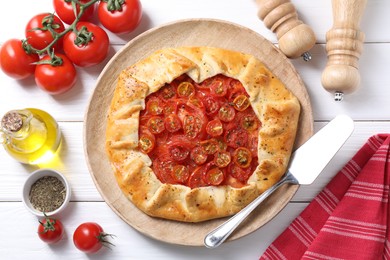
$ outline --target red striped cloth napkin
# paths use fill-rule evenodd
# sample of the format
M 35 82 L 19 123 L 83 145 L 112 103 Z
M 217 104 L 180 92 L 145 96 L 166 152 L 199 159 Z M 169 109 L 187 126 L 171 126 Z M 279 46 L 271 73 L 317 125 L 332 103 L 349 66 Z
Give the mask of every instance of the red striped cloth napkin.
M 390 140 L 390 134 L 378 134 L 370 138 L 367 142 L 356 154 L 277 239 L 269 247 L 259 259 L 325 259 L 329 260 L 338 259 L 349 259 L 353 260 L 366 259 L 390 259 L 390 230 L 388 224 L 390 219 L 389 214 L 390 154 L 389 148 Z

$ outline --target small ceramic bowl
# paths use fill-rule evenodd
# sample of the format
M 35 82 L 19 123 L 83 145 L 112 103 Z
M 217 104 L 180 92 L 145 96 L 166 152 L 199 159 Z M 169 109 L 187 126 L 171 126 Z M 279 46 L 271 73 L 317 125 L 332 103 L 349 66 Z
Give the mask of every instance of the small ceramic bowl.
M 31 173 L 26 180 L 23 187 L 22 196 L 22 200 L 28 210 L 33 214 L 40 217 L 44 217 L 44 213 L 34 208 L 30 201 L 29 195 L 32 185 L 39 179 L 45 176 L 52 176 L 58 178 L 62 182 L 65 187 L 66 191 L 65 199 L 61 206 L 53 211 L 49 212 L 45 212 L 46 216 L 52 216 L 57 214 L 66 208 L 69 202 L 71 195 L 71 189 L 69 184 L 65 176 L 59 172 L 51 169 L 40 169 Z

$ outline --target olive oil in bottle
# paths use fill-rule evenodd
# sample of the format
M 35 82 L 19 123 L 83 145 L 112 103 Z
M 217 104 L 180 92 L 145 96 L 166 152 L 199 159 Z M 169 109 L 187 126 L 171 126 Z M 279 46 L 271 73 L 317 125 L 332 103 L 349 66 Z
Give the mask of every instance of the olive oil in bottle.
M 55 154 L 60 145 L 61 139 L 61 133 L 57 123 L 53 117 L 46 112 L 35 108 L 28 108 L 20 110 L 13 110 L 6 113 L 1 120 L 0 137 L 0 141 L 7 152 L 15 159 L 22 163 L 29 164 L 36 164 L 48 162 Z

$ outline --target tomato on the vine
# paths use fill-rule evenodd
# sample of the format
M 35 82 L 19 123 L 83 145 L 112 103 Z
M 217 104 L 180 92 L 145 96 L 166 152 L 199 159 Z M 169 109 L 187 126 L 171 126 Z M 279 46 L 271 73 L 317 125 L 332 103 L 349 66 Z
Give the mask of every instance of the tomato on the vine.
M 4 73 L 13 78 L 18 79 L 23 79 L 33 74 L 34 74 L 35 68 L 36 67 L 33 63 L 38 61 L 39 59 L 38 55 L 34 54 L 28 54 L 23 47 L 23 41 L 16 39 L 10 39 L 3 44 L 0 50 L 0 67 Z
M 124 3 L 119 10 L 115 10 L 115 6 L 114 2 L 119 2 L 117 1 L 100 1 L 98 8 L 98 16 L 99 20 L 103 26 L 112 32 L 119 34 L 132 32 L 139 24 L 141 20 L 142 16 L 142 8 L 140 0 L 124 0 Z M 108 6 L 108 2 L 113 3 L 112 6 Z
M 63 237 L 64 233 L 64 229 L 62 224 L 60 220 L 50 218 L 45 216 L 45 218 L 41 221 L 39 221 L 40 225 L 38 227 L 38 235 L 41 240 L 49 244 L 52 244 L 57 242 Z
M 72 62 L 68 59 L 66 55 L 60 54 L 56 54 L 62 61 L 61 65 L 54 66 L 50 64 L 38 64 L 35 71 L 35 80 L 37 85 L 44 90 L 49 93 L 53 95 L 62 93 L 72 88 L 76 81 L 76 77 L 77 75 L 76 70 Z M 39 62 L 50 61 L 51 57 L 47 55 L 42 58 Z
M 109 48 L 109 38 L 107 34 L 103 29 L 96 25 L 92 23 L 88 22 L 80 22 L 76 24 L 77 34 L 72 31 L 66 34 L 63 39 L 64 43 L 64 51 L 71 61 L 78 66 L 84 67 L 91 66 L 95 65 L 103 61 L 107 56 Z
M 73 235 L 73 241 L 75 246 L 80 250 L 86 253 L 94 253 L 100 250 L 104 244 L 113 244 L 106 240 L 106 236 L 113 236 L 104 232 L 102 227 L 98 224 L 93 222 L 87 222 L 78 226 Z
M 25 31 L 25 35 L 29 44 L 36 49 L 41 50 L 48 46 L 54 39 L 51 30 L 56 31 L 54 32 L 59 33 L 64 32 L 65 28 L 61 20 L 55 15 L 48 13 L 44 13 L 33 16 L 29 21 L 26 26 Z M 62 38 L 59 38 L 53 46 L 54 50 L 59 50 L 62 46 Z
M 55 12 L 56 12 L 59 17 L 64 23 L 69 24 L 69 25 L 73 23 L 75 19 L 75 15 L 71 1 L 61 0 L 53 0 L 53 4 Z M 95 7 L 95 4 L 92 4 L 92 5 L 85 9 L 83 14 L 80 18 L 80 21 L 88 21 L 92 19 Z M 85 4 L 89 2 L 89 0 L 79 0 L 80 4 Z M 77 2 L 76 5 L 77 15 L 80 11 L 80 6 Z

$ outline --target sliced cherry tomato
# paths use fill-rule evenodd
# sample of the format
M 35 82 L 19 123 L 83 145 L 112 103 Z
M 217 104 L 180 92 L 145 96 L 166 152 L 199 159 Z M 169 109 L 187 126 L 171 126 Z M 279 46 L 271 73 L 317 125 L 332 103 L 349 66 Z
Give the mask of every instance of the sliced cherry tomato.
M 75 19 L 75 13 L 73 9 L 72 3 L 71 1 L 61 0 L 53 0 L 53 4 L 55 12 L 56 12 L 59 17 L 64 23 L 69 24 L 69 25 L 73 23 Z M 87 21 L 92 20 L 95 7 L 95 4 L 92 4 L 92 5 L 85 9 L 83 14 L 80 19 L 80 21 Z M 88 0 L 79 0 L 78 2 L 82 4 L 88 3 L 90 1 Z M 80 6 L 76 1 L 77 14 L 79 14 L 80 10 Z
M 204 109 L 204 105 L 201 99 L 195 95 L 191 95 L 188 100 L 188 103 L 193 106 L 195 106 L 201 109 Z
M 206 132 L 213 137 L 216 137 L 222 135 L 223 131 L 223 126 L 221 121 L 217 118 L 217 119 L 212 120 L 208 122 L 206 128 Z
M 205 108 L 207 116 L 208 115 L 212 115 L 216 113 L 220 109 L 220 105 L 218 101 L 214 97 L 208 96 L 206 96 L 203 101 Z
M 35 71 L 35 81 L 38 86 L 50 94 L 54 95 L 63 93 L 71 89 L 74 85 L 76 81 L 76 77 L 77 73 L 75 68 L 72 62 L 68 59 L 66 55 L 60 54 L 56 54 L 56 56 L 63 60 L 61 65 L 53 66 L 49 64 L 37 64 Z M 44 56 L 40 61 L 48 61 L 52 59 L 48 56 Z
M 22 79 L 26 78 L 31 75 L 33 75 L 36 67 L 34 63 L 39 60 L 39 56 L 35 54 L 29 54 L 24 50 L 22 41 L 17 39 L 10 39 L 5 42 L 1 47 L 0 52 L 0 67 L 5 74 L 15 79 Z
M 251 165 L 252 159 L 252 154 L 250 150 L 244 147 L 238 147 L 233 153 L 233 162 L 237 165 L 242 168 L 247 168 Z
M 226 103 L 227 104 L 222 105 L 218 112 L 218 116 L 221 121 L 225 122 L 229 122 L 233 120 L 235 116 L 235 112 L 234 108 L 230 105 Z
M 65 28 L 61 20 L 56 16 L 52 14 L 48 13 L 43 13 L 33 16 L 29 21 L 26 26 L 25 31 L 25 35 L 28 42 L 33 48 L 40 50 L 44 49 L 47 46 L 54 40 L 53 36 L 49 29 L 50 28 L 54 30 L 55 32 L 59 33 L 64 32 Z M 52 46 L 56 52 L 62 48 L 62 37 Z
M 222 97 L 226 95 L 227 93 L 227 85 L 222 82 L 222 80 L 214 80 L 210 85 L 210 91 L 211 95 L 219 97 Z
M 187 97 L 187 98 L 194 95 L 195 93 L 195 88 L 193 84 L 189 82 L 185 81 L 186 82 L 181 82 L 177 88 L 177 93 L 179 97 Z
M 228 168 L 228 171 L 232 177 L 236 178 L 238 180 L 243 183 L 246 183 L 248 179 L 251 175 L 252 174 L 252 170 L 251 167 L 246 168 L 242 168 L 235 164 L 236 163 L 231 163 Z
M 153 115 L 161 115 L 163 112 L 163 104 L 161 100 L 157 97 L 153 97 L 149 98 L 146 104 L 146 109 L 148 113 L 148 114 Z
M 226 151 L 227 149 L 227 145 L 225 141 L 221 138 L 216 138 L 216 140 L 218 144 L 218 150 L 221 151 Z
M 184 147 L 178 146 L 172 146 L 169 148 L 171 156 L 175 161 L 180 162 L 184 161 L 188 156 L 189 154 L 189 150 L 185 149 Z
M 189 138 L 193 139 L 198 136 L 202 129 L 202 121 L 198 116 L 190 115 L 186 115 L 184 119 L 184 124 L 183 126 L 184 132 Z
M 217 152 L 214 156 L 214 161 L 215 165 L 221 168 L 227 167 L 230 164 L 231 160 L 231 156 L 229 152 L 219 151 L 221 152 Z
M 166 130 L 172 133 L 176 132 L 180 130 L 182 126 L 181 127 L 181 122 L 178 116 L 174 114 L 170 114 L 164 119 L 165 127 Z
M 85 67 L 93 66 L 102 62 L 107 56 L 109 48 L 109 38 L 107 34 L 103 29 L 96 25 L 92 23 L 88 22 L 78 22 L 76 26 L 78 34 L 73 31 L 67 33 L 64 37 L 64 51 L 71 61 L 78 66 Z M 91 40 L 87 41 L 85 39 L 91 36 Z
M 243 129 L 236 129 L 232 130 L 226 130 L 226 132 L 224 136 L 226 142 L 228 146 L 235 148 L 241 147 L 241 146 L 245 147 L 247 145 L 249 136 L 247 131 Z
M 115 9 L 114 1 L 110 1 L 106 2 L 101 0 L 98 7 L 98 17 L 103 26 L 109 30 L 114 33 L 120 34 L 132 32 L 139 24 L 141 20 L 142 16 L 142 6 L 140 0 L 125 0 L 123 5 L 119 9 Z M 108 3 L 112 3 L 112 6 L 109 6 Z
M 225 179 L 225 175 L 223 171 L 217 167 L 212 167 L 211 169 L 207 171 L 203 177 L 206 184 L 214 186 L 220 185 L 224 180 Z
M 172 174 L 173 178 L 179 183 L 183 184 L 186 183 L 190 175 L 189 168 L 183 165 L 177 165 L 173 167 Z
M 241 122 L 241 124 L 240 124 L 242 128 L 248 131 L 255 131 L 259 126 L 259 121 L 257 117 L 253 114 L 247 114 L 240 118 Z
M 200 146 L 205 150 L 207 154 L 215 154 L 218 150 L 219 148 L 218 143 L 216 139 L 212 138 L 213 139 L 210 139 L 199 142 Z
M 247 96 L 241 94 L 234 98 L 233 103 L 234 108 L 239 111 L 243 111 L 247 109 L 250 105 L 250 102 Z
M 195 163 L 199 165 L 203 164 L 207 161 L 208 155 L 206 151 L 201 146 L 197 146 L 191 150 L 190 157 Z
M 163 112 L 165 116 L 168 116 L 170 114 L 175 114 L 176 116 L 177 112 L 177 102 L 173 100 L 169 100 L 166 102 L 165 103 L 163 107 Z
M 159 90 L 161 96 L 163 100 L 168 100 L 173 98 L 176 97 L 176 91 L 175 87 L 170 84 L 167 84 Z
M 147 154 L 151 152 L 154 149 L 156 141 L 154 135 L 153 135 L 150 133 L 145 132 L 140 135 L 139 142 L 139 147 L 143 152 Z
M 158 116 L 154 116 L 150 118 L 147 123 L 147 126 L 151 133 L 156 134 L 162 133 L 165 129 L 165 126 L 163 118 Z

